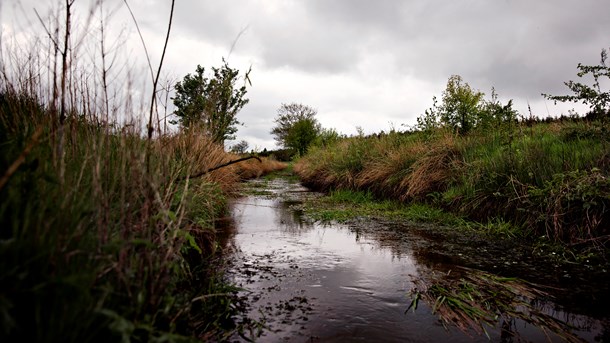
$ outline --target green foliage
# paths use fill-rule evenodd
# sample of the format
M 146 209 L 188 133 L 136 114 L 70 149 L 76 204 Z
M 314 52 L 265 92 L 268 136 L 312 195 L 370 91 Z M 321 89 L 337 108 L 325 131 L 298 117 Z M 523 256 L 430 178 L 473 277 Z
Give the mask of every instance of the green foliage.
M 484 93 L 475 90 L 458 75 L 454 75 L 449 78 L 446 88 L 443 92 L 440 106 L 436 97 L 433 97 L 433 106 L 425 111 L 424 114 L 417 118 L 417 129 L 428 132 L 441 127 L 449 128 L 453 131 L 461 134 L 465 134 L 476 128 L 495 128 L 506 123 L 512 123 L 516 121 L 517 113 L 512 107 L 512 99 L 505 106 L 499 102 L 495 89 L 492 89 L 492 97 L 488 102 L 483 99 Z
M 516 125 L 518 112 L 512 108 L 512 98 L 505 106 L 498 100 L 498 96 L 494 88 L 492 88 L 492 92 L 491 99 L 483 102 L 477 126 L 484 129 L 491 129 L 496 132 L 500 131 L 505 126 L 509 126 L 509 129 Z
M 195 74 L 187 74 L 181 82 L 177 82 L 175 86 L 175 96 L 172 101 L 177 108 L 174 113 L 179 119 L 171 123 L 179 123 L 183 128 L 196 127 L 202 130 L 212 138 L 214 142 L 221 143 L 228 139 L 234 139 L 234 135 L 237 131 L 237 127 L 240 123 L 237 119 L 237 114 L 249 100 L 244 97 L 246 93 L 246 82 L 249 82 L 249 70 L 244 77 L 246 81 L 243 86 L 238 88 L 236 84 L 239 74 L 238 70 L 230 68 L 223 59 L 223 66 L 219 68 L 212 67 L 212 77 L 206 77 L 204 68 L 198 65 Z
M 591 110 L 594 114 L 599 115 L 603 118 L 610 116 L 610 90 L 602 91 L 600 80 L 606 78 L 610 79 L 610 66 L 606 65 L 607 55 L 608 53 L 606 49 L 602 49 L 601 54 L 600 64 L 595 66 L 589 66 L 579 63 L 577 67 L 579 71 L 576 75 L 580 78 L 590 74 L 593 79 L 593 83 L 591 86 L 579 82 L 569 81 L 564 83 L 570 90 L 574 94 L 570 95 L 555 96 L 546 94 L 541 94 L 546 98 L 551 100 L 563 102 L 581 102 L 586 105 L 589 105 Z
M 214 238 L 211 224 L 224 204 L 224 196 L 217 185 L 203 182 L 177 183 L 179 172 L 193 168 L 168 152 L 171 148 L 158 149 L 142 140 L 137 132 L 124 131 L 118 134 L 107 134 L 96 125 L 76 120 L 70 124 L 70 137 L 66 140 L 65 173 L 61 183 L 53 156 L 53 135 L 48 114 L 31 97 L 0 93 L 0 170 L 5 171 L 31 146 L 24 160 L 0 189 L 0 341 L 46 342 L 51 341 L 77 342 L 98 341 L 185 341 L 187 336 L 202 333 L 192 323 L 211 325 L 221 317 L 230 317 L 229 311 L 220 311 L 231 303 L 229 294 L 222 299 L 215 297 L 198 304 L 196 313 L 190 299 L 200 296 L 204 285 L 214 291 L 227 288 L 212 272 L 208 260 Z M 42 139 L 33 140 L 37 128 L 43 128 Z M 189 259 L 189 252 L 197 253 L 198 259 Z M 209 332 L 221 328 L 210 326 Z
M 314 145 L 317 147 L 329 147 L 334 144 L 336 143 L 342 138 L 340 134 L 334 129 L 322 129 L 317 136 L 315 142 L 314 140 Z
M 277 116 L 275 120 L 276 126 L 272 129 L 270 133 L 275 136 L 275 140 L 284 147 L 295 151 L 300 156 L 304 155 L 308 149 L 316 139 L 321 130 L 321 127 L 316 118 L 317 111 L 309 106 L 296 103 L 282 104 L 278 111 Z
M 607 212 L 610 207 L 610 179 L 597 168 L 589 170 L 574 170 L 569 172 L 555 174 L 552 179 L 545 181 L 541 187 L 529 187 L 527 194 L 526 208 L 532 215 L 530 219 L 546 228 L 548 236 L 558 237 L 565 241 L 576 242 L 587 239 L 592 236 L 602 237 L 609 234 Z
M 441 126 L 440 119 L 440 110 L 436 96 L 433 96 L 433 106 L 429 109 L 425 110 L 424 114 L 417 118 L 417 123 L 416 128 L 422 131 L 431 131 L 440 127 Z
M 468 133 L 471 129 L 475 127 L 480 119 L 482 110 L 481 103 L 484 93 L 472 89 L 468 83 L 463 82 L 463 79 L 458 75 L 454 75 L 449 78 L 445 91 L 442 96 L 442 104 L 439 110 L 440 119 L 443 124 L 462 134 Z
M 456 135 L 443 129 L 420 132 L 382 135 L 378 137 L 349 137 L 323 147 L 315 147 L 294 166 L 305 184 L 324 190 L 331 189 L 370 192 L 379 198 L 409 201 L 400 211 L 393 209 L 380 211 L 387 214 L 417 221 L 432 222 L 510 237 L 536 235 L 545 235 L 563 243 L 569 243 L 606 241 L 606 228 L 610 219 L 607 185 L 610 148 L 600 137 L 602 133 L 596 123 L 587 121 L 542 123 L 524 129 L 525 124 L 517 122 L 509 104 L 505 105 L 493 101 L 484 103 L 483 110 L 489 105 L 489 121 L 498 123 L 493 130 L 476 130 L 467 135 Z M 352 201 L 350 207 L 342 210 L 334 209 L 326 217 L 348 218 L 350 213 L 362 215 L 379 213 L 373 205 L 360 206 L 359 201 Z M 447 209 L 454 214 L 446 214 Z
M 249 146 L 248 142 L 244 140 L 241 140 L 241 141 L 237 143 L 231 147 L 230 151 L 237 154 L 244 154 L 246 153 Z

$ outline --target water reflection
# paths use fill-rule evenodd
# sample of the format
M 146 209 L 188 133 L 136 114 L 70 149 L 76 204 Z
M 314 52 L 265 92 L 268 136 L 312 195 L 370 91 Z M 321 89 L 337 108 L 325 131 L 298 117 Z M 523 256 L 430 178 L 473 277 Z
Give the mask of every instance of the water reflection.
M 233 251 L 230 256 L 231 266 L 229 273 L 233 281 L 245 289 L 241 294 L 250 304 L 248 316 L 264 323 L 266 328 L 256 341 L 351 341 L 355 340 L 376 341 L 419 341 L 424 342 L 450 340 L 458 342 L 489 341 L 485 336 L 468 336 L 453 328 L 446 330 L 432 312 L 432 306 L 423 305 L 416 313 L 404 313 L 411 300 L 408 294 L 414 286 L 413 280 L 430 275 L 448 275 L 460 265 L 468 265 L 468 260 L 460 256 L 469 252 L 443 246 L 441 239 L 423 228 L 392 223 L 365 221 L 348 225 L 323 225 L 304 221 L 298 208 L 299 197 L 307 195 L 300 186 L 278 179 L 270 187 L 277 196 L 267 197 L 248 196 L 237 200 L 232 204 L 232 220 L 227 222 L 225 245 Z M 589 341 L 604 340 L 608 335 L 607 324 L 585 314 L 575 315 L 562 310 L 555 302 L 537 300 L 536 306 L 546 313 L 573 325 L 582 339 Z M 545 341 L 547 336 L 524 321 L 508 318 L 487 331 L 492 341 L 511 342 L 519 337 L 532 341 Z

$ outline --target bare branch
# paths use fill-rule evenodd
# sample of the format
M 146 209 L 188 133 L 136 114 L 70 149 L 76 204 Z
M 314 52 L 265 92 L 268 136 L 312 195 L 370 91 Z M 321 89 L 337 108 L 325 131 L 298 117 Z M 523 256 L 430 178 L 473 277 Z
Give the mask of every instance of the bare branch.
M 175 0 L 172 0 L 171 8 L 170 11 L 170 15 L 166 37 L 162 54 L 159 64 L 159 66 L 153 85 L 151 104 L 149 120 L 148 129 L 148 140 L 152 140 L 153 128 L 152 123 L 153 117 L 153 113 L 156 102 L 156 89 L 161 71 L 168 43 L 171 30 L 174 10 L 175 4 Z
M 252 155 L 247 157 L 246 157 L 235 160 L 230 161 L 226 163 L 222 164 L 206 170 L 204 171 L 190 176 L 177 179 L 177 181 L 182 181 L 188 179 L 198 178 L 210 173 L 211 172 L 231 165 L 237 163 L 245 161 L 251 159 L 255 159 L 259 161 L 259 162 L 263 162 L 262 161 L 259 157 Z

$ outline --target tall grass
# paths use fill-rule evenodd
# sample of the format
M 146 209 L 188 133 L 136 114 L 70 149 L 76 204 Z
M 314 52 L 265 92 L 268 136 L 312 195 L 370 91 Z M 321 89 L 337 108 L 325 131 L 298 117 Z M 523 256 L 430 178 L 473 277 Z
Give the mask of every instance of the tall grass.
M 534 232 L 569 244 L 604 245 L 608 240 L 610 221 L 610 171 L 608 161 L 610 150 L 607 134 L 600 130 L 598 123 L 573 120 L 533 124 L 529 127 L 522 123 L 496 130 L 476 130 L 467 135 L 457 135 L 442 129 L 425 132 L 393 133 L 385 135 L 346 138 L 333 145 L 314 148 L 294 166 L 305 184 L 324 190 L 341 189 L 369 191 L 381 198 L 391 198 L 407 202 L 412 201 L 426 202 L 485 223 L 499 219 L 521 226 L 525 232 Z
M 0 286 L 0 341 L 147 341 L 195 338 L 211 339 L 232 328 L 231 317 L 237 306 L 232 299 L 233 287 L 223 282 L 217 260 L 220 251 L 213 222 L 224 214 L 226 198 L 236 189 L 238 180 L 283 166 L 269 162 L 251 164 L 242 169 L 237 165 L 201 173 L 238 158 L 197 132 L 166 133 L 161 130 L 162 120 L 156 120 L 153 140 L 144 138 L 141 122 L 148 106 L 144 99 L 139 106 L 128 65 L 115 71 L 106 64 L 87 64 L 87 58 L 97 61 L 112 58 L 111 54 L 103 49 L 103 31 L 79 27 L 84 31 L 74 35 L 83 41 L 102 42 L 101 57 L 80 55 L 68 28 L 63 36 L 37 38 L 28 50 L 27 41 L 3 42 L 0 52 Z M 69 6 L 55 13 L 58 22 L 69 22 Z M 51 26 L 49 32 L 65 32 L 59 23 L 56 31 Z M 120 84 L 109 84 L 110 77 Z

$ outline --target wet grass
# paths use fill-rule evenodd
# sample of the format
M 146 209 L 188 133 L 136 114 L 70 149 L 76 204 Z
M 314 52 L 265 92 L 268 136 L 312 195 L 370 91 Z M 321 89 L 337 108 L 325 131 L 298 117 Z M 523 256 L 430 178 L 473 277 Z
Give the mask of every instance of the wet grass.
M 546 308 L 544 300 L 552 297 L 539 286 L 514 277 L 502 277 L 482 271 L 460 268 L 454 271 L 458 276 L 447 273 L 430 273 L 424 276 L 414 278 L 415 285 L 410 292 L 411 302 L 407 310 L 417 310 L 420 301 L 425 302 L 445 327 L 453 326 L 467 334 L 472 332 L 489 336 L 487 330 L 494 327 L 499 326 L 502 331 L 502 337 L 511 337 L 519 335 L 517 331 L 511 329 L 510 323 L 519 320 L 532 325 L 542 331 L 550 342 L 553 334 L 568 342 L 582 342 L 573 332 L 575 328 L 569 323 L 552 315 L 552 309 Z
M 48 30 L 65 33 L 64 62 L 60 61 L 59 44 L 42 32 L 32 32 L 32 40 L 2 39 L 0 51 L 0 342 L 63 342 L 116 341 L 133 342 L 221 340 L 223 333 L 236 327 L 231 317 L 240 310 L 234 296 L 236 289 L 224 279 L 219 260 L 223 247 L 214 222 L 226 212 L 227 199 L 234 194 L 240 180 L 261 175 L 284 165 L 276 161 L 252 159 L 239 164 L 229 164 L 242 157 L 227 153 L 222 145 L 198 130 L 165 131 L 162 120 L 153 121 L 154 108 L 146 94 L 134 88 L 132 63 L 121 64 L 118 49 L 104 51 L 104 22 L 100 28 L 73 26 L 82 49 L 68 47 L 74 36 L 60 22 L 71 15 L 71 3 L 60 12 L 48 14 L 57 19 Z M 149 133 L 145 135 L 142 115 L 151 107 Z M 102 68 L 104 59 L 111 59 L 113 67 Z M 153 93 L 168 100 L 167 90 Z M 106 17 L 100 3 L 96 3 L 100 17 Z M 112 80 L 112 87 L 106 83 L 107 77 Z
M 323 197 L 310 199 L 303 205 L 305 215 L 311 219 L 326 222 L 344 222 L 364 217 L 373 218 L 406 221 L 451 227 L 456 229 L 472 231 L 492 236 L 513 237 L 524 237 L 524 230 L 512 224 L 499 220 L 479 223 L 446 211 L 429 204 L 418 202 L 405 203 L 397 200 L 381 199 L 376 198 L 371 191 L 334 190 Z
M 253 182 L 243 183 L 240 188 L 239 193 L 242 195 L 246 195 L 259 196 L 263 197 L 270 196 L 273 194 L 269 189 L 269 180 L 264 179 L 259 181 Z
M 340 190 L 370 192 L 378 199 L 389 199 L 416 205 L 404 211 L 404 217 L 447 225 L 474 227 L 485 232 L 513 236 L 544 236 L 568 246 L 605 252 L 609 236 L 610 209 L 610 146 L 608 132 L 601 130 L 598 122 L 577 118 L 549 123 L 517 123 L 509 128 L 474 131 L 466 135 L 460 135 L 441 129 L 430 132 L 396 132 L 368 137 L 350 137 L 342 139 L 329 146 L 313 148 L 294 165 L 304 184 L 321 191 L 334 192 Z M 345 210 L 328 212 L 323 218 L 337 218 L 343 220 L 349 216 Z M 375 210 L 361 204 L 366 215 Z

